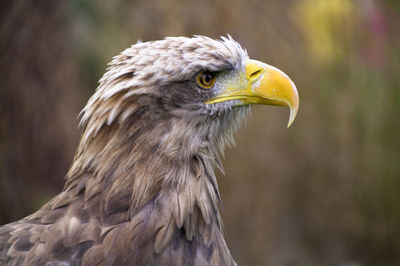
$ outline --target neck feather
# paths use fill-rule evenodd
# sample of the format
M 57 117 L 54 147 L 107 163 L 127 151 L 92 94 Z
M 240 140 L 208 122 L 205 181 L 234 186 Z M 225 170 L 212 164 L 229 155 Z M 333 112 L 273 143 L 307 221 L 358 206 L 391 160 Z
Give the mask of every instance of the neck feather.
M 218 209 L 220 198 L 218 187 L 214 171 L 215 165 L 222 170 L 220 157 L 226 144 L 233 144 L 233 139 L 232 135 L 248 109 L 244 108 L 212 116 L 187 116 L 168 113 L 162 108 L 149 110 L 147 106 L 137 106 L 130 116 L 121 122 L 120 116 L 116 116 L 112 123 L 107 122 L 109 116 L 108 112 L 103 112 L 103 119 L 96 118 L 87 122 L 84 126 L 84 132 L 72 165 L 67 175 L 67 180 L 64 191 L 82 195 L 87 205 L 98 205 L 99 215 L 104 224 L 111 225 L 127 221 L 136 215 L 146 204 L 157 199 L 163 198 L 178 228 L 185 226 L 196 209 L 200 212 L 197 219 L 201 219 L 206 224 L 217 224 L 221 230 L 222 224 Z M 186 229 L 186 234 L 193 235 L 195 230 Z M 94 124 L 93 120 L 100 124 Z

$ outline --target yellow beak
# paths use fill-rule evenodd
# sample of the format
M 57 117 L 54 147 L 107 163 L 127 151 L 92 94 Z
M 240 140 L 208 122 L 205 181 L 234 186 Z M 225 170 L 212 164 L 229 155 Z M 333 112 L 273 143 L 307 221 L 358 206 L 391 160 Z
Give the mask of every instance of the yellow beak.
M 288 124 L 288 128 L 292 124 L 296 116 L 299 106 L 299 96 L 295 85 L 285 73 L 276 68 L 256 60 L 248 60 L 245 69 L 245 78 L 240 78 L 234 82 L 227 84 L 226 88 L 218 95 L 214 98 L 207 101 L 206 103 L 210 104 L 232 100 L 240 100 L 240 105 L 253 104 L 278 105 L 285 105 L 290 107 L 290 116 Z

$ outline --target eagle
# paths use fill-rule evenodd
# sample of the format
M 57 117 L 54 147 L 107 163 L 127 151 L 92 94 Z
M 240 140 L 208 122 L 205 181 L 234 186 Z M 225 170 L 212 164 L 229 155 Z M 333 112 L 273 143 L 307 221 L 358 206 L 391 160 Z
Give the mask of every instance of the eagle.
M 221 157 L 224 147 L 233 143 L 233 134 L 249 112 L 251 104 L 281 105 L 290 107 L 289 127 L 295 118 L 300 104 L 297 89 L 289 77 L 279 69 L 259 61 L 250 59 L 245 49 L 229 36 L 213 39 L 204 36 L 182 37 L 171 37 L 160 40 L 137 43 L 113 58 L 98 87 L 82 111 L 80 123 L 82 134 L 62 191 L 34 213 L 22 219 L 0 227 L 0 265 L 236 265 L 225 241 L 220 211 L 221 199 L 215 174 L 215 167 L 222 170 Z

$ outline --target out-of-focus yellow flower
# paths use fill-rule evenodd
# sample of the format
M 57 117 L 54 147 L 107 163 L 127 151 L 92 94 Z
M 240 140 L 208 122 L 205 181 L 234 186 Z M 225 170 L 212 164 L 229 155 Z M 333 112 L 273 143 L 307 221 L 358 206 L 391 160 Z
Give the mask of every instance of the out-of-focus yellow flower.
M 354 7 L 351 0 L 303 0 L 297 2 L 294 7 L 294 13 L 295 19 L 304 32 L 308 44 L 312 54 L 318 63 L 329 63 L 343 56 L 346 50 L 346 44 L 348 44 L 348 37 L 352 30 L 352 26 L 355 16 Z

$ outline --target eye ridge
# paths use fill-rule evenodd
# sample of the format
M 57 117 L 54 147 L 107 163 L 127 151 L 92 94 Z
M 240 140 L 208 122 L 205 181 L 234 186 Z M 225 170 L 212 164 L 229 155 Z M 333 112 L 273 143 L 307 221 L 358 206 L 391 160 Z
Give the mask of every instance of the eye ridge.
M 203 71 L 199 73 L 196 80 L 197 80 L 197 84 L 201 87 L 205 89 L 209 89 L 214 85 L 216 78 L 216 77 L 215 73 L 208 71 Z

